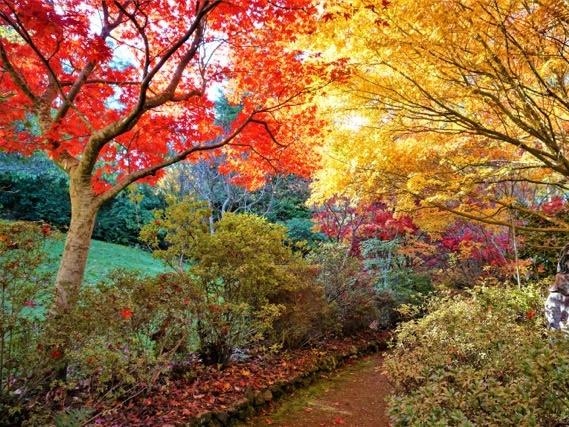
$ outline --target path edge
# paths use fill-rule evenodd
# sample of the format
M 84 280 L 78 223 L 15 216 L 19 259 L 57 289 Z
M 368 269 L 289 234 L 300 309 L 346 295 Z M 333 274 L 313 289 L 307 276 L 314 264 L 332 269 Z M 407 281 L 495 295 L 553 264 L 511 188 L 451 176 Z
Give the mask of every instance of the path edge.
M 273 402 L 279 400 L 292 394 L 295 390 L 307 387 L 324 374 L 335 371 L 351 360 L 355 360 L 367 355 L 381 352 L 388 349 L 389 336 L 370 340 L 359 345 L 352 345 L 348 350 L 334 354 L 328 354 L 318 359 L 315 365 L 310 369 L 299 373 L 295 376 L 283 381 L 278 382 L 269 387 L 251 392 L 244 398 L 236 402 L 228 408 L 222 411 L 206 411 L 195 416 L 183 425 L 190 427 L 209 427 L 230 426 L 239 421 L 244 421 L 258 414 Z

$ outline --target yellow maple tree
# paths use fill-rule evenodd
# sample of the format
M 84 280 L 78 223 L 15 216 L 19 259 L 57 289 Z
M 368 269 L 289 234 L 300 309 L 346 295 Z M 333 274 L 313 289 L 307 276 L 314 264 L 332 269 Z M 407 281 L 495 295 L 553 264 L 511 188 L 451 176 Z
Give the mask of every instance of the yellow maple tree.
M 323 201 L 338 192 L 351 195 L 356 202 L 368 198 L 391 199 L 400 211 L 413 212 L 418 223 L 434 230 L 444 228 L 451 216 L 460 216 L 498 226 L 511 225 L 514 217 L 533 218 L 540 226 L 517 222 L 522 230 L 569 231 L 569 224 L 536 208 L 539 202 L 565 191 L 569 170 L 567 151 L 569 124 L 569 58 L 566 53 L 569 36 L 569 6 L 562 0 L 399 0 L 392 2 L 331 2 L 322 11 L 321 27 L 312 38 L 301 41 L 326 56 L 347 58 L 352 70 L 350 82 L 330 88 L 320 102 L 320 113 L 327 119 L 331 129 L 323 150 L 323 164 L 314 183 L 313 201 Z

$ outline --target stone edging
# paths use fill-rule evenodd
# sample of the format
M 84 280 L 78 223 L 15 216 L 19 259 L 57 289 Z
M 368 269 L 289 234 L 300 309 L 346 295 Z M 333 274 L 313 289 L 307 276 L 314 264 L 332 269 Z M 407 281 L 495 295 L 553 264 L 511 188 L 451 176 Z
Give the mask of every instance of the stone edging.
M 318 360 L 315 367 L 285 381 L 281 381 L 263 390 L 252 391 L 244 398 L 236 402 L 229 408 L 223 411 L 210 411 L 197 415 L 185 425 L 189 427 L 213 427 L 234 425 L 238 421 L 243 421 L 257 414 L 262 409 L 267 406 L 273 401 L 291 394 L 294 390 L 308 386 L 326 372 L 331 372 L 345 364 L 349 359 L 358 358 L 362 356 L 386 350 L 388 346 L 387 339 L 369 341 L 360 347 L 353 345 L 347 352 L 327 355 Z

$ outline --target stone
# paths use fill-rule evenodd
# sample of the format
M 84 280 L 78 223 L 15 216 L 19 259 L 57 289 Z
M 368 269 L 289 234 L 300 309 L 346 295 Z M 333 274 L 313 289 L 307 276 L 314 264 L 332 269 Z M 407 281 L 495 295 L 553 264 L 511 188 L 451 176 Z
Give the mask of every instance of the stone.
M 274 398 L 278 398 L 284 394 L 283 385 L 280 383 L 276 383 L 271 387 L 271 391 L 273 395 Z
M 256 406 L 260 406 L 263 405 L 265 401 L 264 400 L 263 395 L 261 392 L 257 392 L 253 401 Z
M 191 422 L 190 425 L 194 426 L 205 426 L 210 425 L 210 424 L 212 417 L 212 413 L 210 412 L 206 412 L 199 415 L 196 417 L 195 421 Z
M 229 421 L 230 416 L 226 413 L 228 412 L 217 412 L 216 414 L 215 412 L 215 417 L 221 424 L 222 425 L 227 425 Z

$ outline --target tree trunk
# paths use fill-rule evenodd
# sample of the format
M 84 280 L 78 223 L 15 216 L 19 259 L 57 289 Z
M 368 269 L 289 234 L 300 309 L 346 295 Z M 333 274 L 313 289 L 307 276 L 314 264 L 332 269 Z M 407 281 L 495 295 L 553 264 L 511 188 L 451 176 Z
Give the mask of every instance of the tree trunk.
M 66 312 L 73 306 L 77 299 L 84 274 L 93 230 L 98 209 L 90 185 L 78 185 L 71 177 L 70 184 L 71 212 L 71 220 L 62 257 L 56 279 L 54 308 L 55 314 L 62 314 Z

